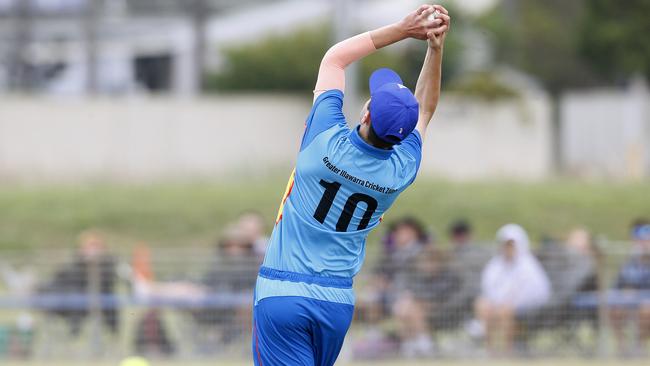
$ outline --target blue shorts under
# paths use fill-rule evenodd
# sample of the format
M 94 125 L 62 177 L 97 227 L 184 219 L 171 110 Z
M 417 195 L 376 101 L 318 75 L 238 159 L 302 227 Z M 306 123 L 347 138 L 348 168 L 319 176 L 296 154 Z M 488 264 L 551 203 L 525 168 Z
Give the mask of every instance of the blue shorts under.
M 259 301 L 253 310 L 253 337 L 252 344 L 255 366 L 329 366 L 334 365 L 353 317 L 353 305 L 337 303 L 302 297 L 284 296 L 265 298 Z

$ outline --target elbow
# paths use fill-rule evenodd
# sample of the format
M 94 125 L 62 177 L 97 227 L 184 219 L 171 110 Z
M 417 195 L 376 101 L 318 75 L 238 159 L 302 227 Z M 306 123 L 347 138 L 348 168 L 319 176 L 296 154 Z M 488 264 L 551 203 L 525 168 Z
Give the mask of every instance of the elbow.
M 339 44 L 335 44 L 334 46 L 330 47 L 323 57 L 321 61 L 321 66 L 332 66 L 343 69 L 347 66 L 342 60 L 339 54 Z

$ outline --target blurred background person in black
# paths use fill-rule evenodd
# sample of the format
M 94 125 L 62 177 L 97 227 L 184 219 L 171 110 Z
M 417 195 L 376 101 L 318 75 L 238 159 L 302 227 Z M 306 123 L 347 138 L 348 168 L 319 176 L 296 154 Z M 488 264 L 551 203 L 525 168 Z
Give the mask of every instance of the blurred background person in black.
M 65 305 L 58 309 L 54 307 L 52 313 L 62 317 L 67 321 L 71 334 L 77 336 L 81 332 L 83 323 L 90 313 L 90 300 L 92 296 L 102 295 L 101 307 L 102 323 L 113 333 L 117 333 L 119 323 L 118 310 L 105 301 L 107 295 L 114 295 L 118 278 L 116 268 L 116 260 L 108 251 L 104 237 L 98 231 L 86 231 L 79 235 L 79 247 L 72 262 L 58 269 L 53 275 L 51 280 L 41 286 L 40 292 L 56 296 L 67 295 L 72 296 L 80 301 L 65 301 Z

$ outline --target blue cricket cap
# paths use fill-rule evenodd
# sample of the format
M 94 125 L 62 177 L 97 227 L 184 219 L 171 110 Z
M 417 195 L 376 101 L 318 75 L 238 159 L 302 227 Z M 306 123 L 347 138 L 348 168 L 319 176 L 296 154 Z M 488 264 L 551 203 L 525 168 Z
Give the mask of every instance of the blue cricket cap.
M 408 136 L 414 129 L 417 123 L 419 110 L 418 102 L 413 94 L 403 83 L 399 75 L 393 70 L 386 68 L 382 68 L 373 72 L 370 77 L 369 86 L 371 98 L 369 108 L 371 119 L 371 126 L 379 138 L 387 143 L 398 144 Z

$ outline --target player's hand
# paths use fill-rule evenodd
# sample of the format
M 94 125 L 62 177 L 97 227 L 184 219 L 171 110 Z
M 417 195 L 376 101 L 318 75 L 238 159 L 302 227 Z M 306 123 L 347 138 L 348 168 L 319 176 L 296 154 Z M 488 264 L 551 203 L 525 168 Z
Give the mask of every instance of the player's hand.
M 422 40 L 426 40 L 429 38 L 428 34 L 444 25 L 446 19 L 449 19 L 447 11 L 442 6 L 425 4 L 405 17 L 398 25 L 402 31 L 407 37 Z M 435 19 L 431 19 L 430 17 L 436 10 L 441 14 Z
M 450 28 L 451 24 L 451 18 L 445 8 L 439 5 L 433 5 L 434 11 L 438 11 L 440 13 L 437 17 L 437 20 L 441 20 L 441 24 L 434 28 L 427 31 L 427 40 L 429 47 L 435 50 L 439 50 L 443 47 L 446 36 Z

